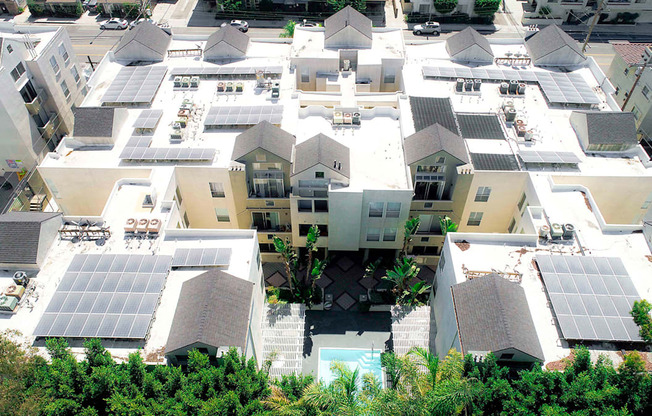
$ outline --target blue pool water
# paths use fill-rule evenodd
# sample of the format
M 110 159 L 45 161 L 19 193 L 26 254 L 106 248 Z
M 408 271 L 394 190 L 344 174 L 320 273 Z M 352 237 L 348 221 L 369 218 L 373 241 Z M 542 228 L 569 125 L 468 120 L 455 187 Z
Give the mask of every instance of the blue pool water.
M 339 361 L 345 363 L 352 371 L 360 367 L 360 382 L 362 379 L 362 375 L 366 373 L 372 373 L 379 381 L 383 381 L 381 363 L 379 350 L 363 349 L 348 349 L 326 348 L 320 348 L 319 355 L 319 359 L 318 378 L 327 384 L 331 383 L 335 377 L 330 368 L 332 361 Z

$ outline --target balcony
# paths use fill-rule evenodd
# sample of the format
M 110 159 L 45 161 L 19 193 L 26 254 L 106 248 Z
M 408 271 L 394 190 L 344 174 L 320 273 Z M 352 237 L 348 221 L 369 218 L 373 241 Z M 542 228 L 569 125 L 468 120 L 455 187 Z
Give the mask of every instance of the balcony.
M 55 122 L 56 124 L 56 115 L 51 114 L 49 119 L 45 124 L 44 126 L 39 126 L 38 129 L 44 140 L 49 140 L 53 135 L 56 129 Z
M 30 115 L 34 115 L 38 114 L 42 107 L 42 103 L 44 100 L 43 95 L 40 90 L 39 92 L 34 98 L 31 102 L 25 102 L 25 105 Z
M 251 223 L 250 229 L 256 230 L 260 233 L 291 233 L 292 229 L 290 224 L 274 226 L 269 224 L 261 224 Z

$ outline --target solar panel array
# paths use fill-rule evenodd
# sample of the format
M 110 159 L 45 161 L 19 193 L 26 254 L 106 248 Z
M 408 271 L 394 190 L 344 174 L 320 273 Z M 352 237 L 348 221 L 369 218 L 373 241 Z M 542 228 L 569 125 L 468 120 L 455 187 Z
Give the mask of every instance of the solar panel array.
M 630 314 L 634 301 L 641 299 L 620 258 L 604 257 L 545 255 L 537 255 L 536 260 L 540 270 L 561 331 L 564 338 L 570 340 L 605 341 L 641 341 L 638 328 Z
M 508 81 L 513 80 L 538 83 L 550 103 L 599 104 L 600 100 L 590 86 L 586 83 L 581 75 L 576 73 L 556 73 L 540 71 L 503 69 L 440 67 L 427 66 L 422 69 L 424 77 L 451 78 L 474 78 L 497 81 Z
M 282 66 L 260 66 L 256 67 L 238 66 L 211 66 L 207 67 L 179 67 L 171 69 L 171 76 L 191 76 L 196 75 L 200 76 L 215 75 L 255 75 L 257 71 L 262 71 L 266 75 L 278 75 L 282 74 Z
M 120 160 L 135 161 L 213 161 L 216 151 L 214 148 L 160 148 L 138 147 L 125 147 L 120 155 Z
M 582 160 L 572 152 L 541 151 L 527 150 L 520 150 L 518 153 L 524 163 L 556 164 L 577 164 Z
M 140 128 L 151 129 L 155 128 L 159 121 L 163 113 L 163 110 L 157 109 L 145 109 L 147 110 L 142 110 L 140 114 L 134 124 L 133 128 Z
M 457 118 L 462 136 L 464 138 L 498 140 L 505 140 L 505 136 L 499 120 L 497 114 L 467 114 L 457 113 Z
M 175 250 L 175 251 L 172 263 L 172 267 L 188 267 L 211 266 L 229 266 L 232 250 L 231 248 L 194 248 L 190 249 L 186 248 L 180 248 Z
M 39 337 L 145 339 L 147 334 L 170 268 L 171 256 L 136 255 L 122 254 L 115 255 L 103 254 L 79 254 L 74 257 L 33 334 Z
M 262 121 L 267 121 L 273 124 L 280 124 L 282 119 L 283 106 L 277 105 L 267 105 L 263 106 L 235 106 L 211 107 L 205 119 L 204 124 L 207 128 L 211 126 L 240 125 L 255 125 Z
M 164 78 L 167 68 L 163 66 L 138 66 L 136 67 L 126 67 L 122 68 L 109 87 L 102 98 L 102 103 L 151 103 L 160 85 Z
M 149 147 L 152 141 L 153 137 L 151 136 L 132 136 L 128 141 L 125 147 L 139 147 L 144 148 Z

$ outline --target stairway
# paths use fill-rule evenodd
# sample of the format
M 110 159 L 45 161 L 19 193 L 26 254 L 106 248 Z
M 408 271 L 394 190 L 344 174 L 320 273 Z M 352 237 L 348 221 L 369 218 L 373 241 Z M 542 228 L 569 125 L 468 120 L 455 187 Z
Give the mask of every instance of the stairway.
M 414 307 L 393 306 L 391 312 L 394 352 L 399 355 L 404 355 L 414 346 L 429 348 L 430 324 L 430 306 Z
M 272 358 L 272 364 L 270 370 L 270 377 L 276 378 L 293 373 L 301 373 L 302 369 L 305 322 L 305 305 L 292 304 L 284 305 L 265 305 L 264 318 L 262 323 L 263 341 L 263 351 L 265 360 Z

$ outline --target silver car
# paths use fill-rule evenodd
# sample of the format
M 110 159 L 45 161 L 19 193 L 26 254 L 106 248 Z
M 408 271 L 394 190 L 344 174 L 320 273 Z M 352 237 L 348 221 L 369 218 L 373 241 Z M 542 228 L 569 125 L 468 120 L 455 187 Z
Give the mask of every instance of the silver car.
M 112 19 L 105 21 L 100 24 L 100 29 L 104 30 L 107 29 L 125 30 L 128 26 L 128 22 L 125 19 L 112 18 Z
M 417 25 L 414 26 L 413 31 L 414 35 L 431 34 L 441 34 L 441 28 L 439 23 L 430 21 L 423 24 Z

